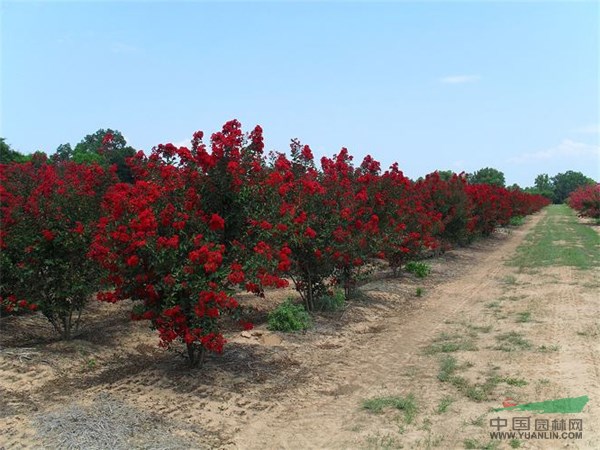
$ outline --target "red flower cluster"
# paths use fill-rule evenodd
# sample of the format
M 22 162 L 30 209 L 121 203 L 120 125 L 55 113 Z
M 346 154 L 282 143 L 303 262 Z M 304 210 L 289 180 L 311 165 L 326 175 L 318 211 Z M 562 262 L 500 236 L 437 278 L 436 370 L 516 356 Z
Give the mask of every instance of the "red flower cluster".
M 567 201 L 568 205 L 572 208 L 577 211 L 580 216 L 589 217 L 597 219 L 600 219 L 600 184 L 582 186 L 571 193 Z

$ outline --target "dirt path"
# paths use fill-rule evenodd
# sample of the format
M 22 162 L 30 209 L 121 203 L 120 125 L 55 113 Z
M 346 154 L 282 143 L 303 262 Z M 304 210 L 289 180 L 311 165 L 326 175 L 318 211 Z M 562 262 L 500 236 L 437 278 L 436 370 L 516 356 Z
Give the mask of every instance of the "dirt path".
M 202 371 L 187 371 L 182 360 L 155 347 L 156 337 L 144 324 L 127 321 L 127 306 L 94 305 L 91 329 L 74 343 L 54 342 L 42 318 L 3 322 L 0 357 L 0 448 L 25 448 L 150 448 L 331 449 L 342 448 L 563 448 L 600 448 L 600 418 L 597 403 L 600 398 L 599 351 L 600 334 L 597 271 L 555 266 L 526 271 L 507 264 L 526 235 L 548 213 L 544 212 L 529 218 L 525 225 L 429 261 L 433 274 L 422 281 L 407 275 L 399 279 L 385 278 L 362 286 L 363 300 L 351 302 L 346 311 L 317 317 L 315 330 L 302 334 L 269 333 L 263 324 L 250 334 L 231 333 L 225 355 L 210 358 Z M 583 421 L 583 438 L 561 441 L 517 439 L 500 441 L 490 439 L 490 417 L 513 418 L 517 412 L 490 412 L 509 397 L 518 404 L 587 394 L 591 401 L 577 417 Z M 362 407 L 365 400 L 404 400 L 405 411 L 385 407 L 379 415 Z M 277 291 L 266 300 L 267 308 L 293 292 Z M 425 290 L 422 298 L 415 295 L 417 286 Z M 554 414 L 543 418 L 560 419 L 565 416 Z
M 508 396 L 520 403 L 587 394 L 591 399 L 590 407 L 581 416 L 585 425 L 584 440 L 570 440 L 570 445 L 580 448 L 600 448 L 598 407 L 593 402 L 600 400 L 598 364 L 599 351 L 596 324 L 600 313 L 595 290 L 581 286 L 593 278 L 593 273 L 577 273 L 571 268 L 550 268 L 531 274 L 517 274 L 515 268 L 505 265 L 525 236 L 543 215 L 537 215 L 525 226 L 482 253 L 473 248 L 467 251 L 470 261 L 464 265 L 462 274 L 435 287 L 427 297 L 422 308 L 407 315 L 384 315 L 372 327 L 384 327 L 377 333 L 357 338 L 353 345 L 344 348 L 322 361 L 309 387 L 286 399 L 276 408 L 248 423 L 237 436 L 235 442 L 239 448 L 415 448 L 450 448 L 508 446 L 509 442 L 489 442 L 489 407 L 499 408 Z M 466 398 L 459 390 L 438 381 L 439 358 L 424 353 L 437 336 L 449 336 L 449 342 L 473 343 L 477 349 L 452 352 L 453 357 L 470 365 L 464 376 L 474 386 L 483 385 L 495 376 L 509 381 L 490 382 L 484 399 Z M 397 413 L 377 417 L 359 408 L 365 399 L 413 395 L 419 410 L 413 424 L 403 424 Z M 365 285 L 365 292 L 392 301 L 398 286 L 394 279 Z M 511 334 L 522 335 L 525 342 L 533 341 L 526 350 L 496 350 L 500 338 Z M 552 448 L 565 443 L 522 440 L 511 444 L 529 448 Z M 442 399 L 453 399 L 450 413 L 437 413 Z M 586 331 L 597 336 L 575 336 Z M 525 387 L 514 387 L 527 382 Z

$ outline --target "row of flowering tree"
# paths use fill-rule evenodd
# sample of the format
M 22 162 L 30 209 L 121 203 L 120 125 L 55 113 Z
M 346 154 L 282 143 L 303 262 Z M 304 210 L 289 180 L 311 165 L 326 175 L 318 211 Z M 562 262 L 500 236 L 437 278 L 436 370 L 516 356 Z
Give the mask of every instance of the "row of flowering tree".
M 317 163 L 309 146 L 292 140 L 290 157 L 275 152 L 265 156 L 261 127 L 245 135 L 238 121 L 229 122 L 205 144 L 201 131 L 193 135 L 191 148 L 159 144 L 148 157 L 140 152 L 128 161 L 135 182 L 119 183 L 114 171 L 91 165 L 38 160 L 23 164 L 0 165 L 2 226 L 0 234 L 2 281 L 0 288 L 0 303 L 3 313 L 40 309 L 65 339 L 71 337 L 85 303 L 96 294 L 100 301 L 134 300 L 132 319 L 150 321 L 165 347 L 179 340 L 186 345 L 191 365 L 200 364 L 206 351 L 223 351 L 222 319 L 225 314 L 243 322 L 235 295 L 241 288 L 261 296 L 266 288 L 294 285 L 308 310 L 313 310 L 334 284 L 344 289 L 347 298 L 356 286 L 356 273 L 374 258 L 386 260 L 395 273 L 408 261 L 417 259 L 430 250 L 443 250 L 492 232 L 497 226 L 506 225 L 512 216 L 532 213 L 547 204 L 547 199 L 488 185 L 470 185 L 461 174 L 444 181 L 436 172 L 415 183 L 403 175 L 396 163 L 383 173 L 378 162 L 368 156 L 356 167 L 346 149 Z

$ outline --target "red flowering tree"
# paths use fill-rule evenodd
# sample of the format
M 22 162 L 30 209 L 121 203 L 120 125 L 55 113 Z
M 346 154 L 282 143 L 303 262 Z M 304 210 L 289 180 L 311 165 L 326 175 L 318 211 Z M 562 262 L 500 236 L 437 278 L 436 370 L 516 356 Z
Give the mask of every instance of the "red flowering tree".
M 397 274 L 402 265 L 409 261 L 422 257 L 423 251 L 437 247 L 438 243 L 433 234 L 441 227 L 439 212 L 426 208 L 427 191 L 421 189 L 400 171 L 397 164 L 393 164 L 387 171 L 383 173 L 371 191 L 374 207 L 374 212 L 379 218 L 379 225 L 382 237 L 380 244 L 379 255 L 387 260 L 394 273 Z
M 571 193 L 567 201 L 568 205 L 577 211 L 582 216 L 600 219 L 600 184 L 593 185 L 588 185 L 580 187 Z
M 262 134 L 259 126 L 248 136 L 244 135 L 237 120 L 226 123 L 222 132 L 213 134 L 210 152 L 203 143 L 201 131 L 194 134 L 191 149 L 166 144 L 155 147 L 148 159 L 140 152 L 131 163 L 136 183 L 115 185 L 107 194 L 103 206 L 106 215 L 102 219 L 90 254 L 110 272 L 107 282 L 113 287 L 99 296 L 103 300 L 112 302 L 128 298 L 137 300 L 132 316 L 136 320 L 149 320 L 158 332 L 163 346 L 170 346 L 176 339 L 185 342 L 191 366 L 202 364 L 205 351 L 221 352 L 225 341 L 221 331 L 221 317 L 225 314 L 237 316 L 239 304 L 232 296 L 235 285 L 244 285 L 253 292 L 259 292 L 259 285 L 286 284 L 283 280 L 270 274 L 276 266 L 270 247 L 249 235 L 248 229 L 255 207 L 260 203 L 258 187 L 262 174 Z
M 471 239 L 467 226 L 471 215 L 469 198 L 465 190 L 466 180 L 465 174 L 460 175 L 453 173 L 443 180 L 438 172 L 433 172 L 417 182 L 415 187 L 417 191 L 421 192 L 425 208 L 432 213 L 438 212 L 441 216 L 441 226 L 437 229 L 435 234 L 441 241 L 444 249 L 456 244 L 460 245 L 465 244 Z
M 3 314 L 39 309 L 48 319 L 63 339 L 70 339 L 78 327 L 82 311 L 90 298 L 98 289 L 101 272 L 99 266 L 85 257 L 90 245 L 96 222 L 99 217 L 101 200 L 108 187 L 116 181 L 115 174 L 96 165 L 81 165 L 74 163 L 47 164 L 43 157 L 37 157 L 34 161 L 23 164 L 0 165 L 0 192 L 1 226 L 0 236 L 1 262 L 0 304 Z

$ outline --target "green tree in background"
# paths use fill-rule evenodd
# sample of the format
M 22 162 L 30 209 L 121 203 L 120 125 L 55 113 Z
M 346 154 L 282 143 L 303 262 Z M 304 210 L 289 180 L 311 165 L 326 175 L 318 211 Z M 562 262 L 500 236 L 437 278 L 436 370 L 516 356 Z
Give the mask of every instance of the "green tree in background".
M 591 184 L 595 184 L 595 181 L 581 173 L 569 170 L 564 173 L 560 173 L 553 177 L 552 176 L 553 192 L 554 194 L 553 199 L 554 203 L 563 203 L 573 191 L 582 186 Z
M 73 149 L 69 143 L 61 144 L 56 150 L 53 159 L 57 161 L 66 161 L 70 160 L 79 163 L 97 163 L 104 166 L 116 164 L 117 168 L 117 174 L 120 180 L 126 182 L 133 182 L 133 176 L 125 160 L 136 153 L 134 148 L 128 145 L 121 132 L 117 130 L 107 129 L 99 129 L 95 133 L 86 135 Z
M 0 138 L 0 164 L 7 164 L 13 162 L 25 162 L 29 160 L 28 156 L 22 154 L 13 148 L 6 142 L 5 138 Z
M 492 168 L 487 167 L 479 170 L 471 174 L 467 174 L 467 179 L 470 184 L 488 184 L 495 185 L 503 187 L 505 186 L 505 177 L 502 171 Z

